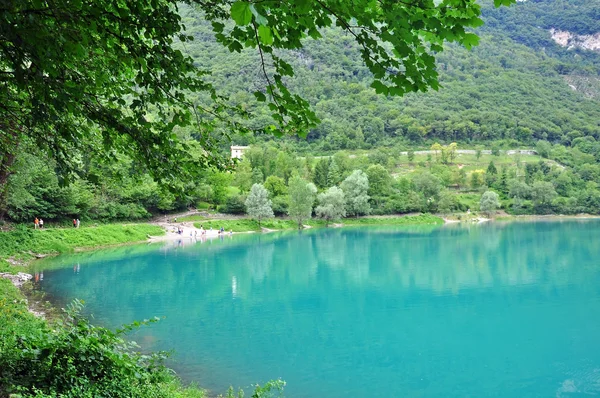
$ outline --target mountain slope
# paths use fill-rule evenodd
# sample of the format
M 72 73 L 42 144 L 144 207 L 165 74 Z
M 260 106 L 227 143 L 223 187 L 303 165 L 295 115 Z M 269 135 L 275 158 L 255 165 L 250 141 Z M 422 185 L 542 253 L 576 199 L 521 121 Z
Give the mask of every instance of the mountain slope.
M 598 12 L 600 1 L 550 1 L 521 2 L 512 7 L 495 9 L 489 1 L 483 2 L 482 9 L 486 25 L 479 30 L 482 44 L 470 51 L 451 45 L 437 56 L 442 87 L 438 92 L 411 94 L 401 98 L 386 98 L 375 94 L 369 86 L 371 81 L 351 37 L 331 29 L 323 32 L 324 39 L 319 41 L 307 40 L 304 51 L 285 54 L 296 70 L 296 78 L 289 83 L 292 88 L 311 102 L 323 122 L 308 135 L 310 141 L 318 140 L 323 149 L 339 149 L 376 146 L 395 139 L 416 142 L 432 139 L 470 141 L 508 139 L 531 144 L 539 138 L 567 144 L 580 135 L 600 137 L 600 103 L 595 95 L 595 86 L 600 70 L 600 54 L 576 48 L 569 50 L 555 43 L 550 32 L 553 27 L 584 35 L 598 30 Z M 198 65 L 211 71 L 217 86 L 235 102 L 254 112 L 257 117 L 251 122 L 257 127 L 270 121 L 267 114 L 250 93 L 264 85 L 256 53 L 249 51 L 234 55 L 215 43 L 210 29 L 188 9 L 182 9 L 189 32 L 197 39 L 184 49 L 197 59 Z M 252 138 L 234 137 L 237 142 L 246 143 Z

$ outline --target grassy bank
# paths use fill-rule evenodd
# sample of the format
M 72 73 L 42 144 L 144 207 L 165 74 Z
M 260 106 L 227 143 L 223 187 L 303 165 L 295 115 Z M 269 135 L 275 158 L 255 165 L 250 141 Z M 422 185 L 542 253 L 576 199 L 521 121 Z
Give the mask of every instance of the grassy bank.
M 0 370 L 0 398 L 12 393 L 17 397 L 75 396 L 79 397 L 114 396 L 201 398 L 206 396 L 205 391 L 195 387 L 184 387 L 174 373 L 160 364 L 160 359 L 140 355 L 124 339 L 123 333 L 115 332 L 89 324 L 87 320 L 72 312 L 59 323 L 50 323 L 36 317 L 28 311 L 27 301 L 22 292 L 8 280 L 0 278 Z M 118 224 L 76 229 L 59 229 L 35 230 L 19 227 L 12 231 L 0 233 L 0 259 L 12 257 L 28 261 L 35 254 L 64 253 L 73 250 L 144 241 L 148 235 L 159 235 L 164 233 L 160 227 L 146 224 L 122 225 Z M 15 273 L 25 268 L 0 261 L 0 271 Z
M 128 243 L 145 241 L 148 235 L 163 235 L 164 231 L 158 226 L 147 224 L 111 224 L 94 227 L 76 228 L 57 228 L 41 230 L 37 230 L 20 226 L 9 232 L 0 232 L 0 273 L 15 270 L 8 268 L 8 263 L 1 260 L 11 257 L 23 260 L 28 260 L 35 254 L 46 254 L 70 252 L 76 249 L 84 249 Z
M 157 320 L 135 322 L 115 331 L 92 325 L 88 320 L 79 315 L 83 304 L 76 301 L 67 309 L 60 322 L 48 321 L 38 318 L 29 312 L 27 300 L 22 292 L 8 280 L 0 278 L 0 397 L 36 398 L 65 397 L 91 398 L 95 397 L 184 398 L 205 398 L 208 392 L 195 386 L 184 386 L 174 372 L 163 365 L 164 353 L 141 354 L 136 345 L 125 338 L 128 332 Z M 12 265 L 4 260 L 10 257 L 25 260 L 33 259 L 35 254 L 60 253 L 83 249 L 143 241 L 150 235 L 156 236 L 165 233 L 160 227 L 148 224 L 114 225 L 74 229 L 51 229 L 39 231 L 21 227 L 9 232 L 0 232 L 0 272 L 7 271 L 13 273 L 25 270 L 23 266 Z M 277 379 L 257 387 L 252 396 L 268 396 L 272 392 L 281 391 L 285 383 Z M 227 397 L 244 396 L 229 390 Z
M 442 218 L 429 214 L 420 214 L 420 215 L 397 217 L 374 217 L 352 218 L 347 218 L 342 220 L 343 225 L 348 226 L 360 226 L 379 225 L 383 226 L 388 225 L 392 226 L 399 225 L 440 225 L 444 224 L 444 220 Z
M 205 219 L 193 223 L 196 228 L 202 227 L 206 229 L 212 228 L 216 231 L 222 227 L 227 231 L 240 232 L 257 232 L 261 231 L 261 227 L 276 230 L 290 230 L 297 229 L 297 224 L 295 221 L 286 219 L 274 219 L 263 221 L 260 226 L 257 221 L 240 217 L 239 219 L 225 219 L 221 220 Z M 428 214 L 423 214 L 414 216 L 367 217 L 353 218 L 346 218 L 337 222 L 349 226 L 359 226 L 378 225 L 382 226 L 389 225 L 439 225 L 445 223 L 441 218 Z M 311 219 L 304 224 L 313 227 L 325 227 L 325 221 L 316 219 Z M 188 221 L 185 218 L 181 221 Z
M 278 219 L 265 220 L 261 222 L 260 227 L 257 221 L 251 219 L 239 218 L 241 219 L 217 220 L 204 220 L 195 222 L 194 225 L 197 228 L 203 227 L 205 229 L 211 228 L 216 231 L 222 227 L 226 230 L 224 231 L 243 232 L 260 232 L 264 228 L 276 230 L 287 230 L 298 229 L 298 225 L 294 220 Z M 320 220 L 311 220 L 304 223 L 313 227 L 325 226 L 324 222 Z

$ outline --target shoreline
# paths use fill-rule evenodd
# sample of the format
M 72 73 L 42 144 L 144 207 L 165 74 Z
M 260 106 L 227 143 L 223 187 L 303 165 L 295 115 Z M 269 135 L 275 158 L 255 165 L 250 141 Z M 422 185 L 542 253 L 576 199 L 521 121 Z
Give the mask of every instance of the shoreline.
M 348 219 L 351 223 L 333 222 L 328 226 L 312 225 L 304 225 L 304 229 L 338 228 L 364 226 L 407 226 L 430 225 L 480 224 L 486 222 L 502 223 L 521 222 L 554 222 L 574 220 L 600 220 L 600 215 L 585 214 L 571 215 L 509 215 L 505 213 L 485 218 L 475 213 L 471 213 L 468 218 L 466 213 L 457 213 L 450 215 L 438 215 L 426 213 L 400 215 L 370 216 Z M 33 278 L 31 266 L 39 259 L 64 254 L 59 252 L 37 253 L 24 251 L 18 254 L 29 253 L 32 257 L 20 260 L 14 260 L 15 255 L 2 259 L 8 263 L 10 272 L 0 272 L 0 278 L 10 280 L 13 286 L 27 303 L 27 307 L 31 313 L 40 318 L 47 321 L 54 320 L 59 313 L 59 309 L 54 307 L 45 300 L 43 294 L 32 289 Z M 145 240 L 135 240 L 112 244 L 101 244 L 90 246 L 73 247 L 72 251 L 76 253 L 145 243 L 155 243 L 175 241 L 179 239 L 213 239 L 222 236 L 218 230 L 205 230 L 206 234 L 200 238 L 200 230 L 194 226 L 194 221 L 171 222 L 155 221 L 146 224 L 161 227 L 165 234 L 158 236 L 147 235 Z M 384 222 L 388 220 L 408 219 L 421 216 L 430 216 L 439 219 L 441 223 L 410 222 L 402 223 Z M 235 235 L 253 233 L 268 233 L 293 230 L 292 228 L 280 229 L 263 228 L 259 232 L 254 230 L 231 232 L 225 231 L 224 235 Z M 210 221 L 218 221 L 239 220 L 243 218 L 211 218 Z M 177 227 L 183 227 L 183 233 L 179 234 L 175 232 Z M 365 223 L 351 222 L 354 220 L 365 220 Z M 195 231 L 197 235 L 193 236 Z
M 10 264 L 9 269 L 15 273 L 0 272 L 0 278 L 10 280 L 10 289 L 7 293 L 13 292 L 21 299 L 23 304 L 31 314 L 41 321 L 50 325 L 62 316 L 61 309 L 49 301 L 43 291 L 34 289 L 32 270 L 31 266 L 39 259 L 51 256 L 55 256 L 62 253 L 37 253 L 29 252 L 30 258 L 14 261 L 11 257 L 0 259 L 0 261 L 5 260 Z M 437 215 L 425 214 L 425 216 L 444 220 L 439 224 L 427 224 L 423 222 L 396 224 L 385 221 L 407 218 L 408 215 L 400 215 L 363 217 L 355 220 L 366 219 L 373 222 L 372 224 L 332 223 L 327 228 L 337 228 L 363 226 L 398 226 L 437 225 L 441 227 L 445 225 L 493 222 L 503 223 L 518 222 L 557 222 L 575 220 L 587 221 L 600 219 L 600 216 L 588 214 L 568 215 L 516 215 L 499 214 L 485 219 L 477 213 L 471 213 L 469 218 L 464 218 L 467 214 L 463 213 L 449 215 Z M 194 225 L 194 221 L 184 221 L 180 223 L 153 222 L 148 224 L 159 226 L 165 231 L 165 235 L 159 236 L 148 235 L 146 240 L 135 240 L 114 244 L 103 244 L 92 246 L 74 247 L 72 252 L 82 252 L 96 250 L 105 248 L 131 245 L 143 243 L 152 243 L 167 242 L 179 239 L 195 239 L 189 233 L 200 232 Z M 273 230 L 264 227 L 261 231 L 232 232 L 238 236 L 239 234 L 260 232 L 265 233 L 284 231 L 284 229 Z M 202 238 L 214 239 L 221 236 L 217 230 L 208 230 Z M 179 226 L 183 226 L 184 230 L 183 234 L 172 232 Z M 315 226 L 307 225 L 304 228 L 315 228 Z M 325 227 L 317 224 L 316 229 Z M 224 235 L 230 235 L 227 230 Z

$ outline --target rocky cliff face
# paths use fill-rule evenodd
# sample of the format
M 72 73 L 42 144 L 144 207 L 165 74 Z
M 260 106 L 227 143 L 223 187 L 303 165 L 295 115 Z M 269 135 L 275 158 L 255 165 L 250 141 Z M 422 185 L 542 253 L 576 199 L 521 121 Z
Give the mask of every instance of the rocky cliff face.
M 550 32 L 554 41 L 561 46 L 569 48 L 580 48 L 588 50 L 600 52 L 600 32 L 592 35 L 578 35 L 567 31 L 563 31 L 555 29 L 550 29 Z

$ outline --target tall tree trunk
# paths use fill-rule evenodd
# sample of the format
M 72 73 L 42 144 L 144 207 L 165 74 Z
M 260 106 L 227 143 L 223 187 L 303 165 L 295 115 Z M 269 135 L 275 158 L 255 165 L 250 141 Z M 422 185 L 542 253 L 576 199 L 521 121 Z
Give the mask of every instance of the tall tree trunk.
M 3 220 L 6 214 L 7 210 L 8 179 L 13 172 L 13 165 L 16 159 L 17 149 L 19 145 L 19 135 L 14 126 L 10 124 L 0 123 L 0 220 Z
M 7 210 L 8 179 L 12 173 L 12 166 L 14 162 L 15 158 L 15 154 L 3 154 L 0 160 L 0 221 L 3 220 Z

